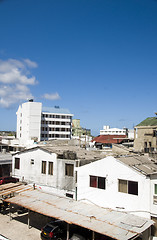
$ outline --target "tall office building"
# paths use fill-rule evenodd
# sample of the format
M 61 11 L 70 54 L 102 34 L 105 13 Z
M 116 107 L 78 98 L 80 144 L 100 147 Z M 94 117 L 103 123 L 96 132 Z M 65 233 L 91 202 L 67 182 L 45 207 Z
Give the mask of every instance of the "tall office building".
M 16 114 L 17 114 L 17 137 L 19 140 L 21 145 L 22 144 L 27 144 L 25 143 L 31 140 L 38 141 L 40 141 L 54 139 L 71 139 L 72 133 L 72 118 L 73 114 L 70 113 L 68 109 L 63 109 L 56 106 L 57 107 L 50 108 L 46 107 L 42 107 L 42 103 L 38 102 L 34 102 L 33 100 L 29 100 L 29 101 L 20 105 Z

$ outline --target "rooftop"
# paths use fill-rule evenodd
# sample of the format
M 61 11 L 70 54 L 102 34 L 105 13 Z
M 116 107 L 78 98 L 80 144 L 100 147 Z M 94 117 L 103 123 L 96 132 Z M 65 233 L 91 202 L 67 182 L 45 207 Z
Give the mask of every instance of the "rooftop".
M 100 207 L 93 204 L 89 204 L 78 201 L 71 199 L 65 198 L 50 194 L 42 192 L 36 189 L 34 190 L 27 186 L 21 186 L 19 182 L 18 184 L 12 184 L 9 189 L 9 184 L 3 185 L 0 189 L 0 196 L 9 196 L 5 201 L 21 206 L 44 215 L 60 219 L 70 224 L 74 224 L 91 230 L 98 233 L 108 236 L 118 240 L 127 240 L 136 237 L 147 229 L 153 224 L 152 220 L 133 215 L 128 213 Z M 10 198 L 11 194 L 13 196 Z
M 52 153 L 55 153 L 60 157 L 66 152 L 76 153 L 76 158 L 80 160 L 97 160 L 102 158 L 106 156 L 106 154 L 100 151 L 96 150 L 88 150 L 84 148 L 82 148 L 78 145 L 74 144 L 77 142 L 74 140 L 75 141 L 71 140 L 54 140 L 50 141 L 47 141 L 45 145 L 44 142 L 41 142 L 39 145 L 39 147 L 48 151 Z
M 127 156 L 122 156 L 117 158 L 116 156 L 116 160 L 117 159 L 124 163 L 125 164 L 131 167 L 137 171 L 145 175 L 148 175 L 157 174 L 157 160 L 155 161 L 154 159 L 148 158 L 149 157 L 142 155 L 144 156 L 136 155 L 129 155 Z
M 149 117 L 147 118 L 137 125 L 136 126 L 136 127 L 141 126 L 157 126 L 157 117 Z
M 126 138 L 126 135 L 113 135 L 107 134 L 109 135 L 100 135 L 96 137 L 91 141 L 94 142 L 94 141 L 100 143 L 121 143 L 123 140 L 124 139 Z
M 75 140 L 51 140 L 49 141 L 43 142 L 38 143 L 36 147 L 31 147 L 33 148 L 26 149 L 20 152 L 19 153 L 19 154 L 24 152 L 27 151 L 29 151 L 38 148 L 45 150 L 51 153 L 56 153 L 58 158 L 68 159 L 75 160 L 75 159 L 87 161 L 87 163 L 91 161 L 98 160 L 99 160 L 105 157 L 106 155 L 106 153 L 98 150 L 97 149 L 93 150 L 94 149 L 90 150 L 80 147 L 79 145 L 79 141 Z M 78 144 L 76 144 L 77 142 Z
M 66 109 L 58 107 L 42 107 L 42 112 L 50 113 L 63 114 L 67 114 L 72 115 L 68 109 Z

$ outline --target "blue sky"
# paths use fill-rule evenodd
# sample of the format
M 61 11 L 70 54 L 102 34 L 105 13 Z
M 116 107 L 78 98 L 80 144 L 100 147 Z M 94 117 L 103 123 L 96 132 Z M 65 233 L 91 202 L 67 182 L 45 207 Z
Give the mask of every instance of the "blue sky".
M 57 105 L 63 108 L 67 108 L 74 114 L 74 118 L 80 118 L 82 126 L 91 129 L 93 135 L 97 135 L 104 125 L 109 125 L 112 127 L 126 127 L 131 128 L 149 116 L 156 116 L 153 114 L 157 111 L 156 102 L 156 95 L 155 90 L 157 86 L 157 0 L 36 0 L 0 0 L 0 114 L 1 118 L 0 123 L 0 130 L 16 130 L 16 113 L 19 104 L 24 102 L 29 98 L 34 98 L 34 101 L 41 101 L 43 105 L 48 107 Z

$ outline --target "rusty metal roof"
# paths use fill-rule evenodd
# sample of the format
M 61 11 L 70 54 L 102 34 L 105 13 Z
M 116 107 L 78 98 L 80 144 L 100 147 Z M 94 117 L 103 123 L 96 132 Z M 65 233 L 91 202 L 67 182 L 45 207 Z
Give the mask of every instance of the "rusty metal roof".
M 28 186 L 19 185 L 17 186 L 16 184 L 10 188 L 6 187 L 6 189 L 0 189 L 0 195 L 9 195 L 9 191 L 13 193 L 14 191 L 13 197 L 8 197 L 5 201 L 22 206 L 26 208 L 44 215 L 52 217 L 63 220 L 68 223 L 77 225 L 91 230 L 98 233 L 109 236 L 115 239 L 120 240 L 126 240 L 137 236 L 148 228 L 153 224 L 152 220 L 140 217 L 130 214 L 123 212 L 117 211 L 110 209 L 106 209 L 98 206 L 77 201 L 63 197 L 61 197 L 43 192 L 36 189 L 35 190 L 27 185 Z
M 17 183 L 9 183 L 1 185 L 0 186 L 0 199 L 4 199 L 5 197 L 12 196 L 21 192 L 23 192 L 29 190 L 33 190 L 33 188 L 32 187 L 28 185 L 24 185 L 23 183 L 19 182 Z

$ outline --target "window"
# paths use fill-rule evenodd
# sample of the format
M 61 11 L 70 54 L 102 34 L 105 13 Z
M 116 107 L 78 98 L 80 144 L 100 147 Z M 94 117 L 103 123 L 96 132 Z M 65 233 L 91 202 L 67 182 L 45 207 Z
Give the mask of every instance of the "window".
M 31 163 L 33 166 L 34 163 L 34 159 L 31 159 Z
M 157 218 L 152 216 L 151 218 L 154 222 L 154 223 L 151 227 L 151 234 L 152 236 L 156 236 L 157 238 Z
M 42 161 L 42 168 L 41 173 L 46 174 L 46 161 Z
M 106 189 L 106 178 L 102 177 L 94 176 L 90 176 L 90 187 L 92 187 L 102 189 Z
M 15 169 L 20 169 L 20 158 L 15 158 Z
M 123 180 L 119 179 L 118 182 L 118 191 L 120 192 L 136 195 L 138 195 L 138 182 L 133 181 Z
M 51 175 L 53 175 L 53 162 L 49 162 L 48 174 Z
M 74 176 L 74 165 L 72 164 L 65 164 L 65 175 L 68 176 Z
M 154 184 L 154 194 L 157 195 L 157 184 Z
M 95 187 L 96 189 L 97 185 L 97 177 L 95 176 L 90 176 L 90 187 Z
M 66 193 L 66 197 L 73 198 L 73 195 L 68 193 Z
M 157 137 L 157 131 L 155 130 L 153 130 L 153 137 Z
M 127 182 L 128 181 L 124 180 L 119 179 L 118 190 L 120 192 L 127 193 Z

